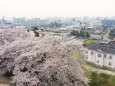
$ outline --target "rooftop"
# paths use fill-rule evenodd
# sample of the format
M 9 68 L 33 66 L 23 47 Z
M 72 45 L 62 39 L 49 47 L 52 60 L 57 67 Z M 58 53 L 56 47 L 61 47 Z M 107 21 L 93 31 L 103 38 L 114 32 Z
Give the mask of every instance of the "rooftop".
M 115 41 L 109 41 L 108 43 L 100 42 L 90 44 L 86 46 L 88 49 L 95 50 L 100 50 L 106 53 L 108 53 L 115 54 Z

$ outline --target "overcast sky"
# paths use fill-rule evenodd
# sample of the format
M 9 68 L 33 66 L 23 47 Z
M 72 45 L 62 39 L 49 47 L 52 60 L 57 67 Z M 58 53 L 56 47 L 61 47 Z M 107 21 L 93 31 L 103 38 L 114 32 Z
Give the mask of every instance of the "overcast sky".
M 0 0 L 0 16 L 4 16 L 11 17 L 15 16 L 16 17 L 44 17 L 42 18 L 47 17 L 55 17 L 53 16 L 62 17 L 69 17 L 86 16 L 115 16 L 115 0 Z

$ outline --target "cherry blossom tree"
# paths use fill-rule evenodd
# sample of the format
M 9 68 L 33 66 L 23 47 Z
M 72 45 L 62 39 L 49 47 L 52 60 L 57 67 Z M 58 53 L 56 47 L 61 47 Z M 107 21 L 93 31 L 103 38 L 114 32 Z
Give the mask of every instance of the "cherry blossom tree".
M 88 78 L 83 75 L 84 71 L 81 68 L 78 62 L 75 58 L 74 56 L 70 56 L 69 53 L 71 51 L 75 49 L 76 50 L 80 49 L 80 50 L 84 49 L 82 48 L 82 44 L 80 41 L 71 39 L 62 39 L 62 37 L 58 36 L 53 36 L 35 37 L 31 36 L 26 30 L 22 29 L 9 29 L 5 30 L 4 29 L 0 30 L 0 73 L 2 74 L 6 74 L 7 72 L 11 72 L 12 74 L 11 79 L 12 77 L 12 81 L 11 82 L 17 86 L 84 86 L 88 85 Z
M 101 40 L 103 38 L 98 35 L 91 35 L 90 38 L 96 40 Z

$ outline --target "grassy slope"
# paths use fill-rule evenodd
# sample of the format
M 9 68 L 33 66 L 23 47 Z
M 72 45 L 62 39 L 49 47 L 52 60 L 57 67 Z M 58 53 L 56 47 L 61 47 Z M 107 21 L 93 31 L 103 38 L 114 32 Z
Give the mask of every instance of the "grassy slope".
M 100 84 L 100 83 L 104 83 L 103 82 L 106 78 L 102 76 L 99 76 L 101 75 L 96 73 L 97 75 L 95 81 L 95 83 L 99 83 L 99 84 L 100 85 L 89 85 L 92 86 L 115 86 L 115 76 L 108 75 L 109 77 L 107 80 L 107 82 L 103 84 Z M 88 71 L 87 70 L 84 74 L 91 79 L 90 83 L 89 84 L 93 82 L 92 79 L 92 75 L 91 77 L 92 72 Z M 103 80 L 103 81 L 102 82 L 102 80 Z
M 75 50 L 74 50 L 69 53 L 71 57 L 73 55 L 78 59 L 82 58 L 82 56 L 79 51 Z
M 91 84 L 91 83 L 98 83 L 100 85 L 94 84 L 89 86 L 115 86 L 115 76 L 109 75 L 108 74 L 105 74 L 105 75 L 109 76 L 109 78 L 107 79 L 104 77 L 103 76 L 100 76 L 100 74 L 99 73 L 95 72 L 96 73 L 96 77 L 95 80 L 92 80 L 92 74 L 93 72 L 84 68 L 82 65 L 81 66 L 82 68 L 85 72 L 84 75 L 90 78 L 89 79 L 91 79 L 89 84 Z M 107 80 L 106 83 L 103 81 Z M 104 82 L 104 84 L 102 84 Z M 104 73 L 103 73 L 104 74 Z
M 97 40 L 92 40 L 86 39 L 88 40 L 85 40 L 83 45 L 85 46 L 92 43 L 99 41 Z

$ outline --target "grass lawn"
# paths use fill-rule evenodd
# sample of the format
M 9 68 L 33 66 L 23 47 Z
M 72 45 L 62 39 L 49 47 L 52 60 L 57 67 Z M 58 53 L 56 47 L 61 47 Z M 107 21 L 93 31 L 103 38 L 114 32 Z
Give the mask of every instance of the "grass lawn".
M 99 41 L 97 40 L 92 40 L 88 39 L 84 41 L 82 42 L 84 42 L 83 46 L 85 46 L 92 43 Z
M 81 56 L 80 51 L 74 50 L 70 52 L 70 56 L 74 56 L 73 55 L 79 60 L 81 57 L 82 59 L 82 54 Z

